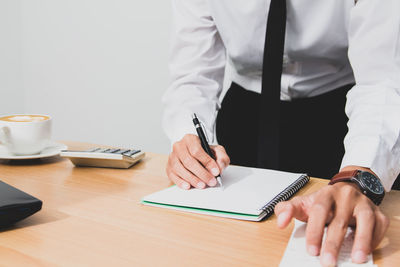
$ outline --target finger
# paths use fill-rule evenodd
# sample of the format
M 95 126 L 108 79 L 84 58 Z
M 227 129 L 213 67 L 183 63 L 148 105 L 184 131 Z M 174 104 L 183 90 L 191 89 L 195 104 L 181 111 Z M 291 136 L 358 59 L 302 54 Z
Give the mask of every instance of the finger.
M 186 147 L 177 151 L 178 157 L 186 169 L 192 173 L 198 178 L 200 179 L 210 186 L 215 186 L 217 183 L 217 181 L 213 175 L 206 169 L 193 157 L 191 155 L 187 149 Z
M 325 194 L 319 194 L 315 201 L 311 207 L 309 212 L 308 217 L 306 232 L 306 240 L 308 253 L 313 256 L 316 256 L 320 254 L 322 240 L 324 233 L 325 226 L 328 220 L 331 211 L 333 206 L 333 200 L 331 195 Z
M 205 152 L 201 145 L 200 141 L 197 137 L 195 138 L 190 139 L 189 143 L 187 146 L 189 153 L 196 159 L 214 176 L 216 176 L 220 174 L 220 172 L 219 167 L 214 159 Z
M 215 155 L 216 159 L 216 161 L 219 167 L 221 172 L 230 164 L 230 159 L 226 152 L 225 148 L 222 146 L 218 145 L 216 146 L 212 146 L 211 148 L 213 151 Z
M 282 229 L 286 227 L 290 222 L 293 217 L 302 221 L 307 221 L 308 215 L 307 215 L 303 205 L 304 201 L 308 196 L 303 196 L 305 197 L 295 197 L 291 200 L 278 203 L 276 207 L 275 208 L 275 213 L 278 217 L 277 222 L 277 226 Z
M 370 206 L 372 204 L 363 204 L 365 205 L 360 205 L 356 207 L 354 212 L 356 219 L 356 228 L 355 237 L 352 250 L 352 261 L 355 263 L 364 263 L 367 259 L 367 255 L 371 252 L 371 248 L 372 238 L 374 230 L 376 218 L 374 208 Z
M 173 170 L 176 175 L 182 179 L 188 182 L 194 187 L 201 189 L 205 188 L 205 183 L 198 178 L 192 173 L 185 168 L 178 158 L 177 157 L 174 161 L 173 166 Z
M 343 240 L 348 228 L 348 224 L 350 220 L 352 215 L 353 207 L 347 203 L 342 202 L 342 204 L 336 203 L 336 213 L 333 219 L 329 225 L 327 231 L 326 236 L 326 240 L 324 241 L 321 258 L 321 264 L 324 266 L 335 266 L 337 261 L 337 257 L 339 253 Z
M 191 189 L 190 188 L 190 184 L 177 176 L 177 175 L 171 172 L 168 176 L 172 182 L 173 182 L 179 187 L 185 190 Z
M 375 213 L 375 225 L 373 237 L 373 240 L 371 248 L 373 249 L 377 247 L 384 237 L 387 230 L 389 226 L 390 222 L 388 218 L 378 209 L 377 209 Z

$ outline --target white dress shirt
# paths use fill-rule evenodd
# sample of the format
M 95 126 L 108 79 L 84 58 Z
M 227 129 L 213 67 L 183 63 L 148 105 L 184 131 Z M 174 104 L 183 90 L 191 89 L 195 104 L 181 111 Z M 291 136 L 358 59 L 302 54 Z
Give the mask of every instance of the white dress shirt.
M 301 98 L 319 95 L 350 83 L 356 84 L 347 95 L 346 113 L 349 118 L 349 131 L 344 141 L 346 151 L 341 166 L 355 165 L 370 168 L 380 177 L 386 190 L 390 189 L 400 170 L 400 0 L 358 0 L 356 4 L 351 0 L 287 0 L 287 23 L 281 93 L 281 99 L 289 101 L 294 98 Z M 220 96 L 223 85 L 225 66 L 229 63 L 233 70 L 230 80 L 251 91 L 261 92 L 262 65 L 267 16 L 269 9 L 270 0 L 173 0 L 173 22 L 170 63 L 171 83 L 163 98 L 165 109 L 163 120 L 163 126 L 172 143 L 178 141 L 187 133 L 196 133 L 190 117 L 194 111 L 203 122 L 210 140 L 215 140 L 215 124 L 217 112 L 220 107 Z

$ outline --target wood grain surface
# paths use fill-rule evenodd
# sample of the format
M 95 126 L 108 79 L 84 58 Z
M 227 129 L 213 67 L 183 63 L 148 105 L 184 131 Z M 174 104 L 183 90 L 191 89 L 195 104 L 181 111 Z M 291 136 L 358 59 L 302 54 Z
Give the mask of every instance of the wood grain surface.
M 181 212 L 140 205 L 140 199 L 144 196 L 171 185 L 164 172 L 167 155 L 147 153 L 144 160 L 130 169 L 76 168 L 67 160 L 56 157 L 40 160 L 14 161 L 0 160 L 0 179 L 43 200 L 43 210 L 10 228 L 0 230 L 0 266 L 278 266 L 293 228 L 293 223 L 286 230 L 277 230 L 275 215 L 263 222 L 250 222 Z M 381 266 L 400 266 L 400 192 L 394 191 L 387 195 L 381 207 L 391 219 L 391 225 L 384 240 L 374 254 L 375 263 Z M 300 194 L 310 193 L 325 185 L 328 181 L 319 179 L 312 179 L 308 185 L 301 190 Z M 64 141 L 71 149 L 90 148 L 94 145 Z

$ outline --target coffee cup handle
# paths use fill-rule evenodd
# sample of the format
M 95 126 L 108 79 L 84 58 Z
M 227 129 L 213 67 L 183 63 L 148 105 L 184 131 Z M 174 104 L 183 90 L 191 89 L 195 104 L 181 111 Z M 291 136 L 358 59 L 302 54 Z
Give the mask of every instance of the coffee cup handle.
M 10 138 L 10 129 L 7 127 L 5 126 L 0 128 L 0 144 L 10 143 L 8 142 Z

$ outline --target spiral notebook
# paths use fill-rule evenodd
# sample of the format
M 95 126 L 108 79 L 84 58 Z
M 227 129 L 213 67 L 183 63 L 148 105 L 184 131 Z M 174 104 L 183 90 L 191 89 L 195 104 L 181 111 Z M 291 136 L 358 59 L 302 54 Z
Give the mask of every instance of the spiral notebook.
M 217 187 L 211 187 L 204 189 L 197 189 L 183 190 L 176 186 L 173 186 L 146 196 L 141 200 L 142 204 L 146 205 L 183 211 L 237 219 L 255 221 L 259 221 L 273 214 L 275 206 L 278 202 L 287 200 L 309 181 L 309 177 L 305 174 L 293 173 L 271 170 L 236 166 L 230 165 L 222 174 L 223 188 Z

